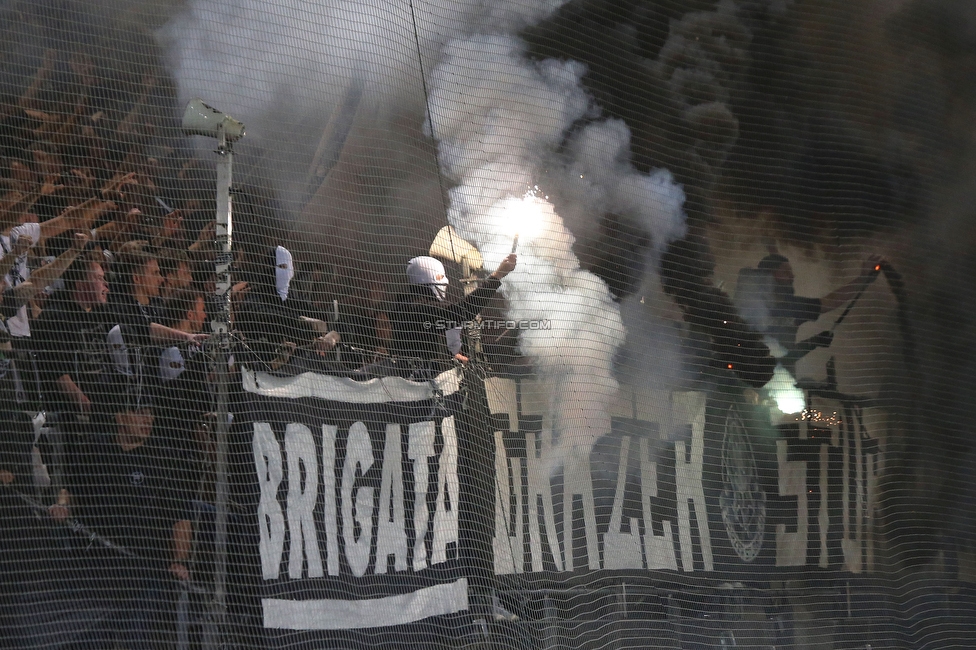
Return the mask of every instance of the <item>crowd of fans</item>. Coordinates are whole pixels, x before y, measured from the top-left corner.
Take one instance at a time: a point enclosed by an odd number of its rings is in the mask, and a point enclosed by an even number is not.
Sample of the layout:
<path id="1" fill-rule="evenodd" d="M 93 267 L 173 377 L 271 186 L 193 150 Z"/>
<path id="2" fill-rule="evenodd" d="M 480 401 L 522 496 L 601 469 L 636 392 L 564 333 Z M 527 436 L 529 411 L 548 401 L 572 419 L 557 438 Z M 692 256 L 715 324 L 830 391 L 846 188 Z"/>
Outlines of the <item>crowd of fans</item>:
<path id="1" fill-rule="evenodd" d="M 214 301 L 214 223 L 199 217 L 212 212 L 212 202 L 198 180 L 200 163 L 162 149 L 147 104 L 157 81 L 146 78 L 127 111 L 106 107 L 104 80 L 95 80 L 92 62 L 82 55 L 66 57 L 51 50 L 18 100 L 0 103 L 0 290 L 0 426 L 3 430 L 0 471 L 7 506 L 13 493 L 40 495 L 53 522 L 78 521 L 110 543 L 84 552 L 90 557 L 105 554 L 99 572 L 122 597 L 115 617 L 89 633 L 91 647 L 109 647 L 118 639 L 133 647 L 150 647 L 149 632 L 165 581 L 189 581 L 194 522 L 207 500 L 208 473 L 213 461 L 214 355 L 210 354 L 210 322 L 219 312 Z M 416 288 L 400 298 L 390 317 L 380 307 L 382 296 L 372 295 L 367 307 L 348 310 L 296 292 L 296 262 L 287 248 L 266 237 L 236 249 L 230 308 L 234 346 L 230 376 L 243 364 L 273 372 L 317 371 L 364 379 L 386 374 L 414 377 L 433 360 L 464 359 L 463 351 L 442 332 L 432 333 L 421 320 L 465 321 L 486 307 L 503 277 L 515 264 L 514 255 L 480 288 L 451 308 L 444 303 L 445 268 L 430 257 L 412 260 L 407 279 Z"/>
<path id="2" fill-rule="evenodd" d="M 0 315 L 0 416 L 3 444 L 0 466 L 5 514 L 16 513 L 25 494 L 46 507 L 52 522 L 78 522 L 106 543 L 81 547 L 66 538 L 67 567 L 87 566 L 84 580 L 90 595 L 114 593 L 114 613 L 89 627 L 78 647 L 149 647 L 154 613 L 165 609 L 164 584 L 189 580 L 192 508 L 207 461 L 202 436 L 209 403 L 204 355 L 208 273 L 204 270 L 212 250 L 212 227 L 203 226 L 192 239 L 185 215 L 197 208 L 189 196 L 184 210 L 169 208 L 161 197 L 159 160 L 151 156 L 144 109 L 155 81 L 149 77 L 127 114 L 100 109 L 94 68 L 87 56 L 75 55 L 66 62 L 63 55 L 50 50 L 30 84 L 16 102 L 0 105 L 0 223 L 2 311 Z M 30 627 L 15 602 L 4 602 L 3 635 L 30 647 Z M 26 566 L 10 566 L 4 575 L 6 601 L 16 601 L 15 575 L 21 574 L 22 596 L 32 591 Z M 10 534 L 5 550 L 43 545 L 36 528 L 24 526 Z"/>

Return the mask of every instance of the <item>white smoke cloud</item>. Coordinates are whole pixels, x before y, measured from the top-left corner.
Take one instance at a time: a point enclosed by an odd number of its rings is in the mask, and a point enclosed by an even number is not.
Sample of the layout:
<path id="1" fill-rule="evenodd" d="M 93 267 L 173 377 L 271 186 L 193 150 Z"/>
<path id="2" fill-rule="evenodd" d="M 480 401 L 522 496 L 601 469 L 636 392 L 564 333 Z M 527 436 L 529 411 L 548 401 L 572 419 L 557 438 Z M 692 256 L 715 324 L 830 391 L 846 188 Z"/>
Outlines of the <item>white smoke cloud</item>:
<path id="1" fill-rule="evenodd" d="M 239 177 L 268 178 L 293 216 L 299 212 L 308 196 L 309 169 L 318 152 L 341 150 L 357 113 L 367 112 L 368 128 L 380 129 L 403 113 L 424 114 L 421 61 L 432 62 L 443 43 L 479 14 L 478 2 L 415 1 L 412 5 L 378 0 L 340 0 L 309 2 L 302 0 L 190 0 L 182 11 L 160 31 L 159 38 L 166 46 L 182 102 L 196 95 L 247 124 L 247 137 L 239 144 L 240 164 L 245 167 Z M 319 141 L 323 133 L 336 142 Z"/>
<path id="2" fill-rule="evenodd" d="M 575 198 L 576 211 L 591 215 L 611 212 L 631 218 L 652 236 L 655 252 L 661 253 L 668 243 L 683 236 L 687 230 L 683 205 L 686 198 L 681 187 L 675 183 L 671 173 L 664 169 L 655 170 L 648 174 L 639 173 L 631 164 L 630 131 L 622 120 L 610 119 L 589 124 L 575 136 L 569 146 L 572 160 L 560 188 Z"/>
<path id="3" fill-rule="evenodd" d="M 648 174 L 639 173 L 631 164 L 630 131 L 622 121 L 612 119 L 592 123 L 578 133 L 568 145 L 572 161 L 559 183 L 560 205 L 570 207 L 571 230 L 579 236 L 597 237 L 593 214 L 615 213 L 639 225 L 652 236 L 652 245 L 644 263 L 644 275 L 634 293 L 620 301 L 621 316 L 627 332 L 627 340 L 615 368 L 617 377 L 632 383 L 660 388 L 671 388 L 685 383 L 680 335 L 673 322 L 666 319 L 664 307 L 671 303 L 663 294 L 657 270 L 659 257 L 669 243 L 686 234 L 685 195 L 668 170 L 658 169 Z"/>
<path id="4" fill-rule="evenodd" d="M 439 140 L 440 162 L 446 176 L 462 184 L 451 192 L 451 222 L 462 228 L 486 214 L 491 206 L 503 198 L 522 195 L 533 186 L 539 170 L 572 123 L 587 113 L 591 102 L 578 81 L 585 71 L 582 65 L 569 61 L 530 62 L 525 58 L 524 43 L 513 36 L 479 34 L 467 39 L 453 41 L 447 45 L 430 79 L 430 110 L 434 126 L 434 137 Z"/>
<path id="5" fill-rule="evenodd" d="M 269 178 L 284 206 L 294 217 L 301 211 L 315 185 L 310 175 L 322 152 L 338 151 L 343 148 L 357 114 L 367 113 L 365 129 L 371 136 L 413 121 L 403 119 L 404 114 L 424 115 L 423 77 L 437 61 L 443 45 L 453 38 L 476 32 L 511 33 L 550 14 L 565 0 L 501 0 L 487 4 L 478 0 L 415 0 L 411 3 L 391 3 L 380 0 L 276 0 L 191 0 L 158 34 L 167 50 L 182 102 L 196 95 L 247 124 L 248 135 L 239 145 L 240 179 Z"/>
<path id="6" fill-rule="evenodd" d="M 275 109 L 321 109 L 321 102 L 332 100 L 354 79 L 381 93 L 396 87 L 411 70 L 416 70 L 417 55 L 409 12 L 405 17 L 383 2 L 307 2 L 292 0 L 270 3 L 259 0 L 232 2 L 217 0 L 193 0 L 161 33 L 170 44 L 173 69 L 183 96 L 204 93 L 247 119 Z"/>
<path id="7" fill-rule="evenodd" d="M 590 124 L 564 152 L 561 148 L 568 131 L 579 119 L 597 117 L 590 99 L 579 83 L 585 67 L 570 61 L 529 61 L 522 42 L 515 37 L 496 34 L 479 34 L 450 42 L 432 76 L 430 102 L 434 136 L 439 140 L 441 169 L 458 186 L 450 192 L 449 220 L 460 235 L 478 246 L 489 268 L 496 266 L 510 251 L 514 235 L 519 234 L 519 265 L 502 284 L 513 320 L 548 323 L 548 328 L 522 330 L 519 347 L 549 384 L 556 439 L 551 466 L 554 470 L 573 455 L 585 457 L 610 427 L 608 408 L 618 387 L 614 374 L 614 355 L 626 337 L 620 310 L 603 280 L 581 268 L 572 248 L 575 240 L 551 203 L 531 191 L 536 180 L 546 175 L 567 195 L 572 195 L 578 224 L 582 226 L 609 211 L 628 214 L 644 225 L 660 247 L 684 233 L 683 194 L 666 171 L 642 176 L 629 165 L 629 131 L 619 120 Z"/>

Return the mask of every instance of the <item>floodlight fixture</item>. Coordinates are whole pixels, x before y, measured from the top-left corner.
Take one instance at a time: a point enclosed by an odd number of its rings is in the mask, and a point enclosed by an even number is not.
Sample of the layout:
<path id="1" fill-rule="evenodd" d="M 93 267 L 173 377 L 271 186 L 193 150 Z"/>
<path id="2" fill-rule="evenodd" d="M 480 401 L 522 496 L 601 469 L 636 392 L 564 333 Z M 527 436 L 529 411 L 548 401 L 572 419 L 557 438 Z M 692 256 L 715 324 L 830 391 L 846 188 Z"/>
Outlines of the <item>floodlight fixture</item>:
<path id="1" fill-rule="evenodd" d="M 245 136 L 245 127 L 243 123 L 207 104 L 199 98 L 193 98 L 187 103 L 182 120 L 182 130 L 188 135 L 200 135 L 224 140 L 228 142 L 234 142 Z"/>

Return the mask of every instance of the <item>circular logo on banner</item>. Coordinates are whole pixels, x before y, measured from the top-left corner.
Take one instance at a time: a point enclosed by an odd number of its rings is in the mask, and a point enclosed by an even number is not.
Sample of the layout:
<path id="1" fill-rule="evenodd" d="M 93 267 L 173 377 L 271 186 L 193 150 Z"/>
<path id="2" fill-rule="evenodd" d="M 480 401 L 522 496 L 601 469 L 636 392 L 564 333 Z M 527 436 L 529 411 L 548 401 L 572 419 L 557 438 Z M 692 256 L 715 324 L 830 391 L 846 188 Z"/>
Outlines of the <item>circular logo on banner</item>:
<path id="1" fill-rule="evenodd" d="M 760 484 L 757 463 L 746 427 L 735 405 L 731 405 L 727 414 L 724 430 L 721 461 L 723 486 L 719 501 L 722 517 L 731 544 L 736 554 L 745 562 L 752 562 L 760 553 L 764 538 L 766 515 L 766 495 Z"/>
<path id="2" fill-rule="evenodd" d="M 145 476 L 143 472 L 136 470 L 130 476 L 130 482 L 134 485 L 138 486 L 143 484 L 145 480 Z"/>

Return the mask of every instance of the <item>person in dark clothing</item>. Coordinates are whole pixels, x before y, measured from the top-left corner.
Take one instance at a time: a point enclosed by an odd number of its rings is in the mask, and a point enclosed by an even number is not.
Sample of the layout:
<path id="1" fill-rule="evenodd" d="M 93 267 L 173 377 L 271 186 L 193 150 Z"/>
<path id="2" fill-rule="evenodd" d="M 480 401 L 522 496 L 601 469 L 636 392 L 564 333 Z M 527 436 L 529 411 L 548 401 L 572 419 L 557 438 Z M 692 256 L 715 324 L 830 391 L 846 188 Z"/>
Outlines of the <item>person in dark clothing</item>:
<path id="1" fill-rule="evenodd" d="M 342 336 L 342 352 L 344 361 L 348 360 L 356 367 L 376 361 L 378 356 L 386 356 L 391 335 L 389 318 L 385 310 L 386 302 L 382 283 L 371 282 L 366 286 L 359 288 L 347 301 L 337 305 L 338 317 L 336 327 Z"/>
<path id="2" fill-rule="evenodd" d="M 4 287 L 2 306 L 0 306 L 0 320 L 4 320 L 6 329 L 12 338 L 15 352 L 28 353 L 31 349 L 29 307 L 30 303 L 41 295 L 44 290 L 54 285 L 63 273 L 86 248 L 90 240 L 89 235 L 75 232 L 71 246 L 52 261 L 37 269 L 31 270 L 27 262 L 30 249 L 33 241 L 28 232 L 38 234 L 42 231 L 37 223 L 19 225 L 15 232 L 23 227 L 27 231 L 20 233 L 12 247 L 10 254 L 0 257 L 0 274 L 5 273 L 4 269 L 9 269 L 5 279 L 0 279 L 0 287 Z"/>
<path id="3" fill-rule="evenodd" d="M 775 362 L 761 336 L 738 313 L 730 298 L 713 284 L 714 259 L 705 241 L 698 237 L 690 236 L 670 244 L 661 261 L 662 289 L 677 303 L 689 328 L 686 351 L 693 364 L 697 380 L 703 380 L 730 373 L 752 388 L 761 388 L 773 377 Z"/>
<path id="4" fill-rule="evenodd" d="M 33 421 L 42 409 L 42 397 L 39 370 L 34 357 L 17 353 L 14 348 L 12 338 L 1 320 L 0 323 L 0 484 L 9 485 L 18 482 L 22 489 L 26 482 L 26 478 L 32 474 Z"/>
<path id="5" fill-rule="evenodd" d="M 766 340 L 781 364 L 793 374 L 798 360 L 817 347 L 828 347 L 832 341 L 832 332 L 823 332 L 804 341 L 797 341 L 797 331 L 803 323 L 817 320 L 821 315 L 839 308 L 859 295 L 877 276 L 883 259 L 875 254 L 866 259 L 857 278 L 821 298 L 803 297 L 794 294 L 794 272 L 787 258 L 777 253 L 771 253 L 761 260 L 756 269 L 744 269 L 740 271 L 735 301 L 744 317 L 766 335 Z"/>
<path id="6" fill-rule="evenodd" d="M 68 486 L 50 512 L 56 520 L 73 516 L 90 529 L 121 548 L 124 552 L 97 545 L 79 551 L 91 569 L 91 590 L 96 593 L 113 595 L 113 614 L 85 634 L 85 638 L 73 647 L 108 648 L 118 641 L 128 648 L 147 650 L 152 647 L 150 637 L 154 619 L 173 599 L 166 593 L 173 580 L 185 581 L 190 578 L 186 564 L 192 541 L 192 528 L 188 514 L 191 482 L 186 475 L 186 464 L 176 449 L 164 438 L 154 434 L 154 416 L 149 408 L 116 412 L 107 433 L 96 434 L 73 458 L 69 468 Z"/>
<path id="7" fill-rule="evenodd" d="M 247 293 L 239 310 L 235 311 L 234 326 L 243 337 L 250 354 L 245 355 L 274 370 L 284 371 L 317 370 L 321 372 L 334 371 L 338 368 L 323 357 L 339 343 L 339 334 L 330 329 L 325 319 L 307 302 L 291 292 L 290 287 L 294 274 L 294 263 L 290 251 L 282 246 L 268 249 L 251 263 L 247 276 Z"/>
<path id="8" fill-rule="evenodd" d="M 192 268 L 188 254 L 183 249 L 169 248 L 163 248 L 158 253 L 157 257 L 159 265 L 160 273 L 164 281 L 160 291 L 163 298 L 168 298 L 176 292 L 189 289 L 193 282 Z"/>
<path id="9" fill-rule="evenodd" d="M 153 256 L 143 251 L 130 251 L 119 255 L 113 265 L 116 278 L 109 296 L 108 306 L 114 326 L 106 333 L 113 370 L 114 395 L 119 399 L 118 410 L 138 405 L 142 399 L 159 390 L 159 379 L 156 366 L 161 347 L 172 343 L 195 345 L 201 344 L 208 338 L 207 334 L 186 332 L 161 324 L 159 293 L 163 281 L 157 261 Z"/>
<path id="10" fill-rule="evenodd" d="M 189 343 L 164 348 L 159 355 L 158 374 L 159 385 L 155 395 L 156 421 L 162 435 L 167 436 L 183 451 L 188 460 L 202 461 L 203 451 L 197 443 L 203 442 L 200 438 L 204 415 L 212 410 L 213 399 L 208 358 L 203 349 L 195 344 Z M 163 321 L 166 325 L 187 333 L 200 333 L 206 320 L 205 298 L 202 293 L 183 290 L 172 295 L 165 303 Z"/>
<path id="11" fill-rule="evenodd" d="M 433 257 L 419 257 L 411 259 L 407 267 L 407 274 L 410 286 L 407 292 L 399 297 L 389 314 L 392 332 L 392 352 L 395 357 L 405 360 L 416 360 L 422 363 L 451 360 L 453 352 L 448 346 L 447 332 L 461 327 L 474 318 L 487 307 L 500 285 L 501 280 L 515 268 L 518 256 L 511 254 L 505 258 L 483 284 L 456 304 L 445 304 L 448 281 L 445 275 L 443 265 Z"/>
<path id="12" fill-rule="evenodd" d="M 102 264 L 95 257 L 83 256 L 75 261 L 65 274 L 65 287 L 49 300 L 39 318 L 35 321 L 32 334 L 38 357 L 47 410 L 65 416 L 75 415 L 106 421 L 110 402 L 110 379 L 106 343 L 106 336 L 112 324 L 105 308 L 110 293 Z"/>
<path id="13" fill-rule="evenodd" d="M 203 293 L 190 289 L 181 289 L 174 292 L 162 303 L 160 324 L 186 332 L 195 333 L 202 333 L 207 322 L 206 297 Z"/>
<path id="14" fill-rule="evenodd" d="M 186 332 L 161 324 L 161 314 L 160 289 L 164 281 L 156 257 L 142 251 L 132 251 L 119 255 L 113 267 L 117 279 L 108 300 L 117 324 L 125 325 L 132 330 L 133 344 L 142 346 L 157 345 L 168 343 L 201 343 L 209 338 L 207 334 Z"/>
<path id="15" fill-rule="evenodd" d="M 65 460 L 74 478 L 69 486 L 61 489 L 49 512 L 56 519 L 63 519 L 70 514 L 68 509 L 77 494 L 89 494 L 101 481 L 99 469 L 90 467 L 99 457 L 94 450 L 107 451 L 102 442 L 106 430 L 117 430 L 119 441 L 128 437 L 137 440 L 131 445 L 119 443 L 127 452 L 141 447 L 140 436 L 146 437 L 145 428 L 152 426 L 151 417 L 138 408 L 147 396 L 141 385 L 133 392 L 131 382 L 121 388 L 118 379 L 121 357 L 132 367 L 122 338 L 118 339 L 123 347 L 119 351 L 110 345 L 112 333 L 143 331 L 133 337 L 151 338 L 151 323 L 143 325 L 147 317 L 134 306 L 125 315 L 129 321 L 123 326 L 118 325 L 120 311 L 107 308 L 110 293 L 102 264 L 93 257 L 85 257 L 76 261 L 65 276 L 65 288 L 54 295 L 36 322 L 33 334 L 37 343 L 42 379 L 49 410 L 60 414 L 62 429 L 69 435 Z M 123 585 L 142 590 L 146 582 L 132 575 L 142 575 L 134 570 L 118 578 L 114 590 Z M 127 514 L 117 521 L 132 523 L 137 530 L 147 528 Z M 146 522 L 158 516 L 152 512 L 160 508 L 152 504 L 144 518 Z M 90 647 L 111 647 L 96 639 Z M 88 422 L 74 420 L 71 415 L 84 417 Z M 133 410 L 120 410 L 122 404 L 129 404 Z M 142 614 L 133 615 L 135 621 L 145 620 Z M 111 458 L 107 456 L 103 459 L 111 464 Z M 106 496 L 106 504 L 114 500 Z"/>
<path id="16" fill-rule="evenodd" d="M 0 527 L 0 639 L 17 639 L 19 632 L 17 605 L 31 588 L 33 563 L 47 559 L 39 552 L 38 527 L 32 512 L 18 494 L 30 493 L 33 489 L 31 458 L 33 435 L 31 415 L 36 412 L 36 389 L 31 391 L 32 385 L 30 368 L 18 368 L 19 357 L 14 354 L 12 342 L 4 324 L 0 321 L 0 519 L 3 523 Z"/>
<path id="17" fill-rule="evenodd" d="M 210 410 L 211 397 L 209 390 L 207 359 L 203 349 L 195 343 L 186 343 L 165 348 L 160 352 L 158 370 L 160 386 L 156 401 L 163 411 L 171 412 L 179 419 L 195 423 L 203 413 Z M 205 296 L 199 292 L 182 290 L 169 297 L 164 306 L 163 322 L 168 326 L 193 335 L 201 332 L 207 319 Z"/>
<path id="18" fill-rule="evenodd" d="M 797 327 L 804 322 L 816 320 L 822 312 L 823 303 L 820 299 L 796 296 L 793 289 L 793 272 L 788 260 L 783 256 L 771 253 L 758 264 L 758 270 L 769 274 L 773 282 L 773 303 L 770 307 L 771 326 L 767 331 L 771 336 L 782 343 L 788 342 L 792 344 L 796 338 Z"/>
<path id="19" fill-rule="evenodd" d="M 23 390 L 21 377 L 12 354 L 12 347 L 9 336 L 2 322 L 0 322 L 0 484 L 9 485 L 18 479 L 23 482 L 28 467 L 26 451 L 27 447 L 17 434 L 20 433 L 15 424 L 19 419 L 18 396 Z"/>

